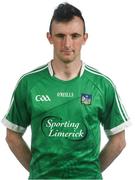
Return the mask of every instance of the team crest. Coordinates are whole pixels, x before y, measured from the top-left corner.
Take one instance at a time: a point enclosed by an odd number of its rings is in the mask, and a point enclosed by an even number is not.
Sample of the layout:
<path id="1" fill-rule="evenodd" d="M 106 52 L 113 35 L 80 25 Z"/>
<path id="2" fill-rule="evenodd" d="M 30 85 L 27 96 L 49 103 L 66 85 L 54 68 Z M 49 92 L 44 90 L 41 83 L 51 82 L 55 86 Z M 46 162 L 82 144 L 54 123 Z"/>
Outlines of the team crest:
<path id="1" fill-rule="evenodd" d="M 90 105 L 92 100 L 92 95 L 88 94 L 81 94 L 81 103 L 83 104 Z"/>

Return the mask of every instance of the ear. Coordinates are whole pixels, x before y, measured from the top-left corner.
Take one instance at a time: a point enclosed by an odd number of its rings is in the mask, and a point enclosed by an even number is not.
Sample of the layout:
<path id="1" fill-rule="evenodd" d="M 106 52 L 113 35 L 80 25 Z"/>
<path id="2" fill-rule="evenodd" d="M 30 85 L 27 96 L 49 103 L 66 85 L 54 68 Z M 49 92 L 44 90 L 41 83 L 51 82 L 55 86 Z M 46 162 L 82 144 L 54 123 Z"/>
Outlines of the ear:
<path id="1" fill-rule="evenodd" d="M 85 33 L 83 37 L 84 41 L 83 44 L 85 44 L 88 38 L 88 33 Z"/>
<path id="2" fill-rule="evenodd" d="M 47 37 L 47 38 L 51 45 L 52 44 L 53 44 L 52 36 L 48 31 L 46 35 Z"/>

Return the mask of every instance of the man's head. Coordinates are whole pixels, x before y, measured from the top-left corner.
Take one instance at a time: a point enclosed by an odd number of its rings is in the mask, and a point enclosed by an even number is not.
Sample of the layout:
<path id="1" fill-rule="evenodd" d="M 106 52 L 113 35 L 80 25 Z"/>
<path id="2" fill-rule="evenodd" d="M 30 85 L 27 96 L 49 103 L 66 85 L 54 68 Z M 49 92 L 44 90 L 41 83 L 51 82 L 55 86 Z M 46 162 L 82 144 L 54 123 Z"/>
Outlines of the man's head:
<path id="1" fill-rule="evenodd" d="M 50 43 L 53 44 L 54 50 L 54 57 L 55 61 L 56 59 L 66 63 L 68 63 L 72 62 L 76 60 L 80 61 L 80 53 L 82 45 L 85 44 L 86 41 L 88 36 L 86 32 L 85 34 L 85 25 L 84 20 L 80 11 L 75 7 L 67 3 L 63 4 L 60 4 L 56 10 L 54 12 L 53 16 L 51 20 L 50 27 L 50 31 L 51 32 L 47 33 L 47 37 Z"/>
<path id="2" fill-rule="evenodd" d="M 59 5 L 55 10 L 52 17 L 50 24 L 49 31 L 51 35 L 52 29 L 52 25 L 53 21 L 60 22 L 68 22 L 70 21 L 76 16 L 80 18 L 82 20 L 84 28 L 84 34 L 86 30 L 85 23 L 84 19 L 80 10 L 68 3 L 63 3 Z"/>

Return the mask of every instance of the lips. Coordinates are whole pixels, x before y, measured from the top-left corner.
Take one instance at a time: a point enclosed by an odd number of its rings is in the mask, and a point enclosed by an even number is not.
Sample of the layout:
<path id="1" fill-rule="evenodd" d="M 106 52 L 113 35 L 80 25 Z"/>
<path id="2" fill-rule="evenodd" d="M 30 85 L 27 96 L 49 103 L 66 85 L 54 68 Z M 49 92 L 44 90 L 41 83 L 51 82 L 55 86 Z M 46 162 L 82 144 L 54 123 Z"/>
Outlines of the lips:
<path id="1" fill-rule="evenodd" d="M 62 52 L 72 52 L 72 50 L 62 50 Z"/>
<path id="2" fill-rule="evenodd" d="M 73 50 L 62 50 L 61 52 L 65 54 L 68 54 L 73 53 Z"/>

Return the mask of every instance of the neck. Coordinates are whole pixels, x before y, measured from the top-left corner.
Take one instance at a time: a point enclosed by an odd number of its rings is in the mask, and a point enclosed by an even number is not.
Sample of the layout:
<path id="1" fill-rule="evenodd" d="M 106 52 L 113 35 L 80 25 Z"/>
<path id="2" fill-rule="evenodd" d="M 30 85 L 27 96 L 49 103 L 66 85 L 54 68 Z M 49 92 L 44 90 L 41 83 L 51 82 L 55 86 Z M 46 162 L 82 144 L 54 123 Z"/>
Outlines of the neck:
<path id="1" fill-rule="evenodd" d="M 79 75 L 82 64 L 82 62 L 80 60 L 68 63 L 65 63 L 58 60 L 52 60 L 52 65 L 54 73 L 56 77 L 62 80 L 70 80 L 74 78 Z"/>

